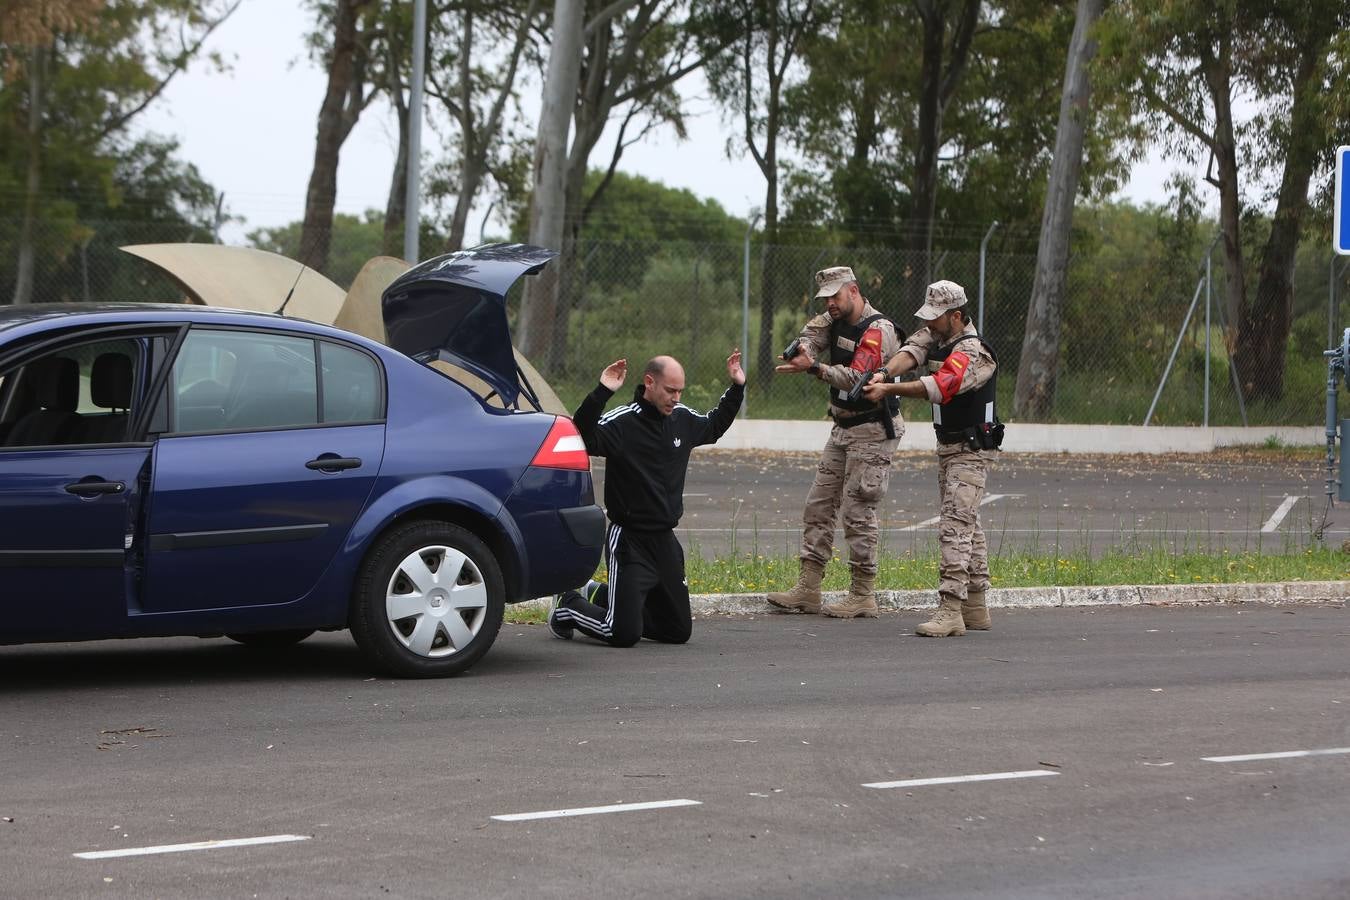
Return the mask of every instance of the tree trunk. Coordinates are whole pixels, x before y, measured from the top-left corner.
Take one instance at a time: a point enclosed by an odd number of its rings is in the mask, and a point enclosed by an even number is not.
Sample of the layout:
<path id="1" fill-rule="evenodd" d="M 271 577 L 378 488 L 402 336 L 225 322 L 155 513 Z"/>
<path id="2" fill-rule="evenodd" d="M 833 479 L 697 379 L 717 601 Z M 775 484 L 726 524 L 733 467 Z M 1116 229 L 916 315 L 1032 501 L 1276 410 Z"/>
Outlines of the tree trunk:
<path id="1" fill-rule="evenodd" d="M 904 292 L 910 306 L 918 307 L 931 277 L 931 252 L 938 186 L 938 156 L 942 142 L 943 116 L 964 70 L 980 7 L 980 0 L 963 0 L 960 19 L 955 25 L 950 54 L 946 52 L 946 7 L 930 2 L 918 4 L 923 31 L 918 119 L 918 138 L 911 195 L 911 226 L 905 245 L 910 272 Z"/>
<path id="2" fill-rule="evenodd" d="M 409 163 L 409 136 L 410 116 L 408 107 L 402 95 L 401 86 L 395 86 L 393 90 L 399 125 L 399 136 L 397 154 L 385 211 L 382 240 L 382 254 L 400 259 L 404 251 L 404 225 L 406 216 L 407 182 Z"/>
<path id="3" fill-rule="evenodd" d="M 1315 113 L 1309 108 L 1316 103 L 1318 61 L 1325 46 L 1320 43 L 1300 60 L 1293 90 L 1293 101 L 1290 113 L 1290 136 L 1276 209 L 1262 257 L 1256 293 L 1251 309 L 1241 320 L 1234 358 L 1246 398 L 1277 402 L 1283 397 L 1287 344 L 1292 322 L 1294 269 L 1302 218 L 1308 206 L 1308 191 L 1320 147 L 1306 136 L 1319 133 L 1315 123 L 1308 121 Z"/>
<path id="4" fill-rule="evenodd" d="M 404 46 L 396 34 L 391 33 L 386 41 L 387 54 L 385 67 L 388 74 L 388 82 L 385 87 L 395 107 L 399 127 L 397 154 L 386 204 L 381 245 L 383 255 L 401 258 L 404 251 L 404 226 L 406 215 L 407 189 L 407 177 L 409 162 L 409 141 L 410 113 L 401 75 Z"/>
<path id="5" fill-rule="evenodd" d="M 33 298 L 35 259 L 35 228 L 41 172 L 43 105 L 45 84 L 43 79 L 46 55 L 42 48 L 34 48 L 29 59 L 29 102 L 27 134 L 27 160 L 22 222 L 18 243 L 15 288 L 12 300 L 15 305 L 31 303 Z"/>
<path id="6" fill-rule="evenodd" d="M 1075 25 L 1066 65 L 1055 146 L 1042 221 L 1033 289 L 1029 304 L 1015 394 L 1014 408 L 1019 418 L 1037 421 L 1047 421 L 1053 413 L 1061 332 L 1062 312 L 1068 261 L 1070 232 L 1081 169 L 1085 126 L 1089 115 L 1090 93 L 1089 67 L 1096 50 L 1096 41 L 1090 32 L 1103 11 L 1104 0 L 1078 0 Z"/>
<path id="7" fill-rule="evenodd" d="M 584 7 L 582 0 L 555 0 L 551 47 L 547 76 L 544 84 L 534 160 L 534 179 L 530 213 L 529 242 L 538 246 L 561 248 L 566 210 L 566 180 L 568 136 L 581 69 Z M 519 317 L 518 346 L 527 358 L 540 359 L 554 333 L 557 304 L 557 264 L 548 266 L 526 283 Z"/>
<path id="8" fill-rule="evenodd" d="M 776 169 L 776 127 L 772 141 L 766 139 L 765 159 L 771 164 L 766 174 L 765 221 L 763 236 L 765 251 L 761 273 L 760 322 L 755 369 L 757 387 L 764 397 L 772 392 L 776 357 L 781 348 L 775 347 L 773 342 L 776 306 L 780 290 L 780 279 L 778 217 L 778 177 Z"/>
<path id="9" fill-rule="evenodd" d="M 1241 204 L 1239 192 L 1238 168 L 1231 102 L 1231 46 L 1227 33 L 1221 33 L 1218 39 L 1220 52 L 1217 57 L 1201 49 L 1201 66 L 1214 110 L 1215 119 L 1211 148 L 1218 171 L 1217 179 L 1208 179 L 1220 192 L 1220 226 L 1225 257 L 1225 294 L 1229 323 L 1240 322 L 1245 309 L 1245 265 L 1240 230 Z"/>
<path id="10" fill-rule="evenodd" d="M 323 272 L 327 264 L 330 246 L 340 148 L 351 128 L 347 113 L 347 102 L 353 88 L 356 68 L 358 12 L 371 0 L 337 0 L 335 15 L 332 54 L 329 65 L 327 90 L 319 113 L 313 166 L 307 192 L 305 213 L 300 241 L 299 262 L 316 271 Z"/>
<path id="11" fill-rule="evenodd" d="M 938 13 L 922 16 L 922 50 L 920 70 L 920 90 L 918 106 L 918 132 L 911 192 L 911 225 L 904 243 L 908 273 L 905 284 L 906 305 L 916 309 L 930 280 L 929 255 L 936 201 L 937 158 L 942 115 L 939 95 L 942 65 L 944 21 Z"/>
<path id="12" fill-rule="evenodd" d="M 457 195 L 456 204 L 452 215 L 445 250 L 450 251 L 457 250 L 464 246 L 468 216 L 485 174 L 485 164 L 480 154 L 466 154 L 462 161 L 460 185 Z"/>

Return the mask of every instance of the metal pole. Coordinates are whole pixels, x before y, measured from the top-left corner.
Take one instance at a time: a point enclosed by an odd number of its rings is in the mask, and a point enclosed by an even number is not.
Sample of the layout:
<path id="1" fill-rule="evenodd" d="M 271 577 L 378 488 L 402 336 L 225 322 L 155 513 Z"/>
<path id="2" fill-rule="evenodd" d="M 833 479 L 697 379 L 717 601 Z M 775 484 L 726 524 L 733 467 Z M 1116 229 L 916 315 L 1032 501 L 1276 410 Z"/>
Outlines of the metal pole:
<path id="1" fill-rule="evenodd" d="M 413 66 L 410 96 L 407 175 L 404 232 L 404 256 L 407 261 L 415 264 L 419 258 L 420 196 L 420 141 L 423 118 L 423 106 L 426 29 L 426 0 L 414 0 L 413 35 Z"/>
<path id="2" fill-rule="evenodd" d="M 1198 281 L 1193 297 L 1184 320 L 1179 330 L 1178 337 L 1145 419 L 1143 425 L 1148 426 L 1174 362 L 1186 330 L 1200 295 L 1201 289 L 1206 285 L 1203 275 Z"/>
<path id="3" fill-rule="evenodd" d="M 757 208 L 751 210 L 752 215 L 747 225 L 744 242 L 743 277 L 743 316 L 741 349 L 743 361 L 746 357 L 748 344 L 749 311 L 750 252 L 751 235 L 754 227 L 761 217 L 761 211 Z M 742 418 L 748 418 L 748 397 L 742 401 L 740 414 Z"/>
<path id="4" fill-rule="evenodd" d="M 1203 426 L 1208 428 L 1209 422 L 1210 400 L 1210 344 L 1212 281 L 1212 252 L 1206 258 L 1205 291 L 1206 298 L 1205 317 L 1205 335 L 1204 346 L 1205 358 L 1204 363 Z"/>
<path id="5" fill-rule="evenodd" d="M 986 261 L 986 249 L 988 241 L 999 224 L 998 220 L 994 220 L 989 227 L 980 245 L 979 276 L 978 301 L 977 329 L 982 335 L 984 331 L 983 322 L 984 316 L 985 281 Z"/>

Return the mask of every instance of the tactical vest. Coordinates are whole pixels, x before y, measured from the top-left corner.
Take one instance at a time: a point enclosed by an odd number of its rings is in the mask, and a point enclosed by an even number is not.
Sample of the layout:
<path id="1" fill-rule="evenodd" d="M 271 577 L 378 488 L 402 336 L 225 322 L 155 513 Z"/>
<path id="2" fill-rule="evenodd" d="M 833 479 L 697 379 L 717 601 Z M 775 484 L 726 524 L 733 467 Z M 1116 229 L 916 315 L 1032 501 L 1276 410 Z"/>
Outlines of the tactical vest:
<path id="1" fill-rule="evenodd" d="M 850 366 L 856 354 L 857 348 L 870 326 L 879 320 L 889 320 L 887 316 L 878 313 L 859 320 L 855 325 L 849 325 L 840 320 L 834 320 L 831 324 L 829 331 L 830 364 Z M 831 389 L 831 402 L 835 407 L 857 413 L 863 413 L 880 410 L 880 404 L 872 402 L 861 396 L 855 401 L 847 400 L 848 390 Z M 893 416 L 899 403 L 889 403 Z"/>
<path id="2" fill-rule="evenodd" d="M 967 431 L 987 423 L 998 422 L 995 405 L 998 371 L 996 367 L 993 375 L 980 388 L 957 395 L 945 404 L 933 404 L 933 422 L 939 440 L 945 443 L 953 443 L 963 440 Z M 979 334 L 963 334 L 948 343 L 937 348 L 929 353 L 928 361 L 939 366 L 945 362 L 955 347 L 963 341 L 973 338 L 978 340 L 997 365 L 997 359 L 993 349 Z"/>

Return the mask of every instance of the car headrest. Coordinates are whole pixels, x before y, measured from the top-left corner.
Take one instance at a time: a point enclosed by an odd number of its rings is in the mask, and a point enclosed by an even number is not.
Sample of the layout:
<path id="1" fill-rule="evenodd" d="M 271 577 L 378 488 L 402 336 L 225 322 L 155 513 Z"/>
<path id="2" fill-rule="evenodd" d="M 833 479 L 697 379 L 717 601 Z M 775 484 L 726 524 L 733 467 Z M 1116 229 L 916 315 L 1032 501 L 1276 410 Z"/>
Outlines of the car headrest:
<path id="1" fill-rule="evenodd" d="M 92 403 L 101 408 L 125 410 L 129 408 L 132 391 L 132 365 L 130 357 L 120 353 L 111 352 L 102 354 L 95 359 L 91 372 L 90 386 Z"/>
<path id="2" fill-rule="evenodd" d="M 32 364 L 32 373 L 38 404 L 45 409 L 55 411 L 72 412 L 78 407 L 79 391 L 79 366 L 76 360 L 63 357 L 47 357 Z"/>

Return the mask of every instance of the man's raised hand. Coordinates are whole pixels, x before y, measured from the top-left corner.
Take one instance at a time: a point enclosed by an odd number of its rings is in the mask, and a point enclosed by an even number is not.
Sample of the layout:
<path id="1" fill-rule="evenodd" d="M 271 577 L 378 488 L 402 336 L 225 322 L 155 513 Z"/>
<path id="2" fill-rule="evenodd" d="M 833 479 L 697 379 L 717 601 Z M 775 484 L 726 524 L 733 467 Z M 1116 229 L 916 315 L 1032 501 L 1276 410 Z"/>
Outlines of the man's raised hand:
<path id="1" fill-rule="evenodd" d="M 600 376 L 600 383 L 611 391 L 617 391 L 622 385 L 627 374 L 627 359 L 619 359 L 604 369 Z"/>
<path id="2" fill-rule="evenodd" d="M 739 348 L 734 348 L 727 360 L 727 368 L 728 374 L 733 383 L 739 385 L 744 385 L 746 381 L 745 373 L 742 367 L 742 355 Z"/>

